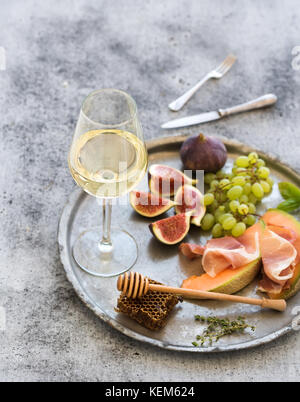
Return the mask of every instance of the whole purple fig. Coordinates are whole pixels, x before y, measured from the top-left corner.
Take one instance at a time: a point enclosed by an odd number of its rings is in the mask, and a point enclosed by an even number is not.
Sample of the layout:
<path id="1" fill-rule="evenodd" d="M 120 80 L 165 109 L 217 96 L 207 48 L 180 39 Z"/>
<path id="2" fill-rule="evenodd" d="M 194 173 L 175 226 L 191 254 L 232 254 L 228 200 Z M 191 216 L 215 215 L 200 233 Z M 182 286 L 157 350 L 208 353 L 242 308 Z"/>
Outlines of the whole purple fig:
<path id="1" fill-rule="evenodd" d="M 186 140 L 184 142 L 181 147 L 180 152 L 181 159 L 185 170 L 203 170 L 206 172 L 212 172 L 214 173 L 221 169 L 225 164 L 227 160 L 227 151 L 225 145 L 218 139 L 214 137 L 206 137 L 202 134 L 190 137 Z"/>

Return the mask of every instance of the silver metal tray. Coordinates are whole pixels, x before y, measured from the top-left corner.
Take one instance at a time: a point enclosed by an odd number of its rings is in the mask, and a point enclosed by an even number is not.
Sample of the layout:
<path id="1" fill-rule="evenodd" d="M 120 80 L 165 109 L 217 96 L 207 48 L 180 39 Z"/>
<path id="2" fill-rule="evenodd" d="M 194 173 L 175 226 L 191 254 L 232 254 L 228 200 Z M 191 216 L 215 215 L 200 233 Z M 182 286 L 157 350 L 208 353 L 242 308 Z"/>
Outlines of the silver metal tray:
<path id="1" fill-rule="evenodd" d="M 72 257 L 71 249 L 75 238 L 85 229 L 96 225 L 98 221 L 100 227 L 101 213 L 99 202 L 77 188 L 71 195 L 63 211 L 59 225 L 58 236 L 60 255 L 68 279 L 81 299 L 96 315 L 122 333 L 130 337 L 165 349 L 192 352 L 218 352 L 244 349 L 269 342 L 292 330 L 293 308 L 300 305 L 300 293 L 289 300 L 287 311 L 283 313 L 260 309 L 260 307 L 212 301 L 185 301 L 176 306 L 165 328 L 157 333 L 144 328 L 127 317 L 114 311 L 117 301 L 116 278 L 98 278 L 88 275 L 78 267 Z M 148 228 L 149 220 L 137 215 L 128 204 L 113 207 L 113 223 L 131 232 L 138 242 L 139 254 L 134 270 L 168 285 L 179 286 L 186 277 L 201 272 L 197 259 L 191 263 L 179 255 L 177 246 L 165 246 L 153 238 Z M 234 318 L 239 315 L 245 316 L 248 322 L 256 326 L 256 331 L 222 338 L 218 343 L 199 348 L 191 344 L 202 331 L 202 325 L 194 320 L 195 314 Z M 149 163 L 163 163 L 181 169 L 181 164 L 178 151 L 186 136 L 175 136 L 148 142 Z M 300 175 L 271 156 L 258 152 L 266 161 L 276 182 L 286 180 L 300 186 Z M 228 150 L 230 163 L 235 156 L 253 151 L 250 147 L 222 138 Z M 261 212 L 278 204 L 281 199 L 276 184 L 272 193 L 261 205 Z M 206 236 L 199 228 L 193 227 L 185 241 L 206 242 Z M 252 297 L 256 295 L 256 283 L 252 283 L 239 294 Z M 146 177 L 139 187 L 141 189 L 148 189 Z"/>

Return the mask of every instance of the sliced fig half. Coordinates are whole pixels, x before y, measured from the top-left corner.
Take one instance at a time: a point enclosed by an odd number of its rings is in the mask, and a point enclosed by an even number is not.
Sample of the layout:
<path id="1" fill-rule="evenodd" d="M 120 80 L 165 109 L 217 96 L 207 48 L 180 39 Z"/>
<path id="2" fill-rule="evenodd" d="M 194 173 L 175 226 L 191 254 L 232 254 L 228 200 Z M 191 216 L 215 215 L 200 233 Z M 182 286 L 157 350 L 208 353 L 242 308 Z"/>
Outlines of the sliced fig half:
<path id="1" fill-rule="evenodd" d="M 190 226 L 190 213 L 185 214 L 180 214 L 164 219 L 158 221 L 150 224 L 149 227 L 153 235 L 161 242 L 168 245 L 173 245 L 179 243 L 187 234 L 189 230 Z"/>
<path id="2" fill-rule="evenodd" d="M 174 207 L 175 203 L 174 201 L 164 198 L 158 196 L 147 192 L 139 191 L 132 191 L 130 194 L 130 203 L 134 210 L 141 215 L 150 218 L 158 216 L 169 210 L 170 208 Z"/>
<path id="3" fill-rule="evenodd" d="M 172 167 L 165 165 L 154 164 L 150 166 L 149 171 L 149 187 L 151 192 L 158 195 L 163 196 L 173 196 L 176 192 L 182 185 L 187 184 L 191 185 L 197 183 L 197 181 L 187 176 L 180 171 Z"/>
<path id="4" fill-rule="evenodd" d="M 175 207 L 176 214 L 180 214 L 188 212 L 191 212 L 192 220 L 191 218 L 191 223 L 195 225 L 200 227 L 202 219 L 206 212 L 206 208 L 204 205 L 204 198 L 201 192 L 197 188 L 190 185 L 185 185 L 180 187 L 177 192 L 174 200 L 176 204 Z"/>

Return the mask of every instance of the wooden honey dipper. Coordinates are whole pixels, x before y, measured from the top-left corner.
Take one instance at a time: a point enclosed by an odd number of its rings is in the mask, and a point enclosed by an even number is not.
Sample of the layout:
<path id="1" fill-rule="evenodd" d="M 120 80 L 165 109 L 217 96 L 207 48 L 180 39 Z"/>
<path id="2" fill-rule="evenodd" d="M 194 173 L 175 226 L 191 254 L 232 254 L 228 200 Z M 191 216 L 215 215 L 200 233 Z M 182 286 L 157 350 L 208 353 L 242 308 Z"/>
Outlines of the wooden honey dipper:
<path id="1" fill-rule="evenodd" d="M 117 289 L 129 298 L 139 298 L 147 294 L 149 290 L 165 293 L 170 293 L 186 297 L 192 299 L 205 299 L 229 301 L 246 304 L 257 305 L 261 306 L 263 308 L 268 308 L 280 311 L 285 311 L 287 305 L 285 300 L 281 299 L 277 300 L 267 299 L 259 299 L 219 293 L 181 288 L 179 288 L 162 285 L 151 284 L 148 278 L 137 272 L 131 272 L 130 274 L 126 273 L 118 277 Z"/>

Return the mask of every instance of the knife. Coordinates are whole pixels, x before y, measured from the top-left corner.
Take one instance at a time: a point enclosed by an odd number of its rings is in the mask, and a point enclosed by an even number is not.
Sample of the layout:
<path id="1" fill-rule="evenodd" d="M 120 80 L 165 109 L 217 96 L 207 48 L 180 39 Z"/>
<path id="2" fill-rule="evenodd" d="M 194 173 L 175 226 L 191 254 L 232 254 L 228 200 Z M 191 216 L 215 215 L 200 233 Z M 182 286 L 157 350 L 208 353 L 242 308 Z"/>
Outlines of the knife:
<path id="1" fill-rule="evenodd" d="M 225 109 L 220 109 L 216 111 L 209 112 L 191 116 L 169 121 L 161 126 L 162 128 L 167 129 L 183 127 L 190 126 L 207 122 L 220 119 L 226 116 L 239 113 L 270 106 L 276 103 L 277 99 L 276 95 L 272 94 L 267 94 L 251 101 L 235 106 Z"/>

